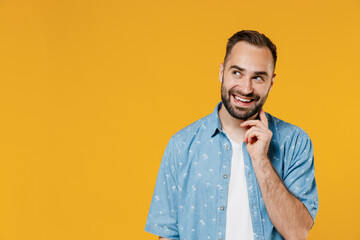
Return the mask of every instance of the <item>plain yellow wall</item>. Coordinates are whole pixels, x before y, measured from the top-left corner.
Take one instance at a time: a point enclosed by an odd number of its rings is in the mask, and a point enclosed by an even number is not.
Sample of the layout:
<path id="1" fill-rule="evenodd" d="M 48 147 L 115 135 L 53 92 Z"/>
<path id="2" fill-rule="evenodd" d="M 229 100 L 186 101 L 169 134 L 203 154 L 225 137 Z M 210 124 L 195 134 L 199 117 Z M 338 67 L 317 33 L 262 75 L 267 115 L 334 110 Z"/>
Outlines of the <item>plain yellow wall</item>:
<path id="1" fill-rule="evenodd" d="M 160 161 L 168 140 L 176 131 L 211 112 L 220 100 L 219 65 L 224 55 L 227 38 L 240 29 L 255 29 L 268 35 L 278 46 L 277 78 L 264 110 L 301 127 L 311 135 L 315 149 L 315 163 L 320 202 L 320 209 L 309 239 L 360 239 L 359 217 L 360 177 L 359 117 L 360 63 L 360 0 L 326 1 L 189 1 L 166 1 L 20 0 L 1 0 L 0 5 L 0 240 L 157 239 L 153 235 L 143 232 Z"/>

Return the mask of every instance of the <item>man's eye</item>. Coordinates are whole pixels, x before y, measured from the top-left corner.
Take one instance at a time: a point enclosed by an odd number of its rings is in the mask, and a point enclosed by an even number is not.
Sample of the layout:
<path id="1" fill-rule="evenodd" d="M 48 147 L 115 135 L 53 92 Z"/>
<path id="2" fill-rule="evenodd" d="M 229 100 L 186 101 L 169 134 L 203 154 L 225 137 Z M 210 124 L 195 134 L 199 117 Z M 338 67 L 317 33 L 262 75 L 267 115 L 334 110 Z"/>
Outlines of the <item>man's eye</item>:
<path id="1" fill-rule="evenodd" d="M 233 71 L 233 74 L 236 76 L 240 76 L 240 72 L 238 71 Z"/>
<path id="2" fill-rule="evenodd" d="M 262 81 L 263 79 L 263 78 L 259 76 L 255 76 L 254 78 L 255 80 L 259 80 Z"/>

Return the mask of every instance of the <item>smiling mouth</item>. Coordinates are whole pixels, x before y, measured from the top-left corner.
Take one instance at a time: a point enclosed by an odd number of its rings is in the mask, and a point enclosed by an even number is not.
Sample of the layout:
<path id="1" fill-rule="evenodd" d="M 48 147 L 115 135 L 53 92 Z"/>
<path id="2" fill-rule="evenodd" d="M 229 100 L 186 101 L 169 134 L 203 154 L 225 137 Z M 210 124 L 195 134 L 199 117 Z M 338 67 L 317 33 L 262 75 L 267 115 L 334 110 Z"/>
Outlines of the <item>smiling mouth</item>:
<path id="1" fill-rule="evenodd" d="M 238 101 L 239 102 L 245 103 L 249 103 L 255 101 L 255 99 L 251 99 L 239 97 L 240 96 L 233 95 L 234 99 Z"/>

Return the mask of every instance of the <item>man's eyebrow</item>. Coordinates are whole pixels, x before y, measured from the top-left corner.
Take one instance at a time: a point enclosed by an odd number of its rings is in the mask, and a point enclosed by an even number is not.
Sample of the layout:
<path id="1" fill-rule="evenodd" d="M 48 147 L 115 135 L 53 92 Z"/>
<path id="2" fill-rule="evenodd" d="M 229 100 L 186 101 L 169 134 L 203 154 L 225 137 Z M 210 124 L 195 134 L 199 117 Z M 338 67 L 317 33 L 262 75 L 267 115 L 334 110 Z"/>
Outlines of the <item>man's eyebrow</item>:
<path id="1" fill-rule="evenodd" d="M 265 71 L 258 71 L 253 73 L 256 75 L 261 75 L 268 76 L 268 73 Z"/>
<path id="2" fill-rule="evenodd" d="M 230 69 L 234 68 L 240 71 L 245 71 L 245 69 L 244 68 L 240 68 L 240 67 L 236 65 L 232 65 L 231 67 L 230 65 Z"/>
<path id="3" fill-rule="evenodd" d="M 232 68 L 239 70 L 240 72 L 244 72 L 245 70 L 245 69 L 240 67 L 236 65 L 231 65 L 229 69 L 233 69 Z M 265 71 L 257 71 L 253 73 L 255 74 L 253 75 L 261 75 L 268 76 L 268 73 Z"/>

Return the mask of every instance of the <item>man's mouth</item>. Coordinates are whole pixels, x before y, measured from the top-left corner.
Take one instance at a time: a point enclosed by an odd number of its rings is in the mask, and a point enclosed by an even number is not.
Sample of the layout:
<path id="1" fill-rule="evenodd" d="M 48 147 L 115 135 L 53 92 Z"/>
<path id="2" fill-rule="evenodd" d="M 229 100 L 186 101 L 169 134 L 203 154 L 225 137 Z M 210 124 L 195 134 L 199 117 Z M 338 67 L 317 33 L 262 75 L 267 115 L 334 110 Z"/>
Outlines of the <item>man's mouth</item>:
<path id="1" fill-rule="evenodd" d="M 234 95 L 233 96 L 234 98 L 237 102 L 248 103 L 255 101 L 255 99 L 251 98 L 245 98 Z"/>

